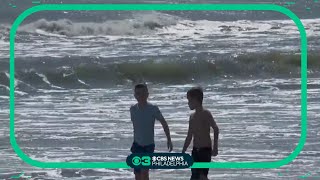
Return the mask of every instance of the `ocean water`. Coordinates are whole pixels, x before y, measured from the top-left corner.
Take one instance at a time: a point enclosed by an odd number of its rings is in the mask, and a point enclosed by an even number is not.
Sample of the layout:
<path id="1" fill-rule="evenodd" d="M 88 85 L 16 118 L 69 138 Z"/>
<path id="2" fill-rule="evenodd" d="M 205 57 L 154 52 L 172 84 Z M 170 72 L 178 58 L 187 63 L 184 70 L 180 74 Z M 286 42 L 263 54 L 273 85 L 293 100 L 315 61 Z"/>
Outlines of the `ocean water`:
<path id="1" fill-rule="evenodd" d="M 133 130 L 129 115 L 129 107 L 136 103 L 132 90 L 135 83 L 144 82 L 148 84 L 151 103 L 158 105 L 169 125 L 175 152 L 181 151 L 187 131 L 188 118 L 191 112 L 187 107 L 186 91 L 197 84 L 204 88 L 204 106 L 211 111 L 220 129 L 219 148 L 219 155 L 211 160 L 217 162 L 260 162 L 281 160 L 290 154 L 297 146 L 301 132 L 301 104 L 300 33 L 293 21 L 275 12 L 228 11 L 220 12 L 184 12 L 160 11 L 138 12 L 79 12 L 67 11 L 65 12 L 43 12 L 32 15 L 20 26 L 16 37 L 15 58 L 15 132 L 17 141 L 23 152 L 35 160 L 61 162 L 115 162 L 126 161 L 133 138 Z M 210 169 L 209 179 L 302 179 L 304 175 L 314 179 L 320 177 L 319 138 L 320 97 L 319 58 L 319 4 L 314 2 L 311 10 L 306 12 L 305 7 L 291 6 L 292 10 L 300 15 L 307 32 L 308 44 L 308 137 L 304 149 L 293 162 L 278 169 Z M 10 145 L 9 134 L 9 44 L 10 20 L 9 16 L 0 27 L 0 110 L 0 179 L 7 179 L 22 172 L 34 179 L 133 179 L 134 175 L 131 169 L 44 169 L 33 167 L 25 163 L 15 154 Z M 150 179 L 190 179 L 190 169 L 183 170 L 151 170 Z M 156 152 L 166 152 L 166 138 L 160 123 L 155 124 Z M 6 10 L 1 14 L 15 14 L 16 12 Z M 27 6 L 22 3 L 21 8 Z"/>

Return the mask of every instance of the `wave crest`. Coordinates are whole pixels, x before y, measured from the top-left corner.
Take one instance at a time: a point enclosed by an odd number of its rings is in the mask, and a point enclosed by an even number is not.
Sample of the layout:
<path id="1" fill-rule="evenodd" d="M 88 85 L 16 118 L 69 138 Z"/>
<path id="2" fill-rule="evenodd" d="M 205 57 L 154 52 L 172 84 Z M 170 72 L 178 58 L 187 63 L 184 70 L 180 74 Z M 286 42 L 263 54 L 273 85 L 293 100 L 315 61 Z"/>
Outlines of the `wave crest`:
<path id="1" fill-rule="evenodd" d="M 49 21 L 45 19 L 41 19 L 31 23 L 19 27 L 19 30 L 27 32 L 36 33 L 44 33 L 61 35 L 72 36 L 82 36 L 105 35 L 143 35 L 148 34 L 154 31 L 154 30 L 173 25 L 177 24 L 177 18 L 159 13 L 152 13 L 147 15 L 142 16 L 138 16 L 133 19 L 117 20 L 111 20 L 99 23 L 97 22 L 74 22 L 68 19 L 62 19 L 55 21 Z"/>
<path id="2" fill-rule="evenodd" d="M 59 61 L 50 59 L 50 61 L 56 63 L 52 65 L 44 65 L 38 61 L 34 63 L 39 66 L 28 69 L 24 64 L 17 68 L 15 73 L 17 81 L 17 87 L 21 86 L 37 88 L 90 88 L 114 86 L 115 85 L 132 84 L 142 82 L 156 83 L 177 84 L 189 83 L 197 81 L 211 81 L 215 78 L 223 78 L 227 77 L 238 78 L 248 78 L 257 77 L 261 78 L 265 77 L 270 78 L 282 76 L 285 77 L 300 77 L 300 54 L 287 55 L 276 53 L 269 54 L 258 54 L 240 55 L 236 57 L 216 57 L 211 60 L 180 60 L 175 59 L 155 60 L 151 60 L 140 62 L 109 62 L 101 60 L 99 61 L 90 59 L 74 61 L 73 63 L 67 63 L 66 59 Z M 320 68 L 319 55 L 309 55 L 308 60 L 309 68 L 308 73 L 318 73 Z M 5 86 L 9 86 L 9 78 L 7 72 L 0 72 L 0 85 Z"/>

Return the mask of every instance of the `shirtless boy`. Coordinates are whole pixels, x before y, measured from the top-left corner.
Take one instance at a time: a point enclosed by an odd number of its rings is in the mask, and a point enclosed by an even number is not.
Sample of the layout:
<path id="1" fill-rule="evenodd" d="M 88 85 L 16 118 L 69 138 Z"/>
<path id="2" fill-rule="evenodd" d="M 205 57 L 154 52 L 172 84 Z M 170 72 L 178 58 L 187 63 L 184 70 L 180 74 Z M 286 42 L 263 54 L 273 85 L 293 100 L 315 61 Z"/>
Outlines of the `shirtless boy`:
<path id="1" fill-rule="evenodd" d="M 187 92 L 188 105 L 191 110 L 195 110 L 195 113 L 191 114 L 189 120 L 189 127 L 187 137 L 186 137 L 182 153 L 185 153 L 193 137 L 193 144 L 192 157 L 195 162 L 211 162 L 211 156 L 218 156 L 218 143 L 219 129 L 212 115 L 208 110 L 204 109 L 202 105 L 203 97 L 203 90 L 199 87 L 194 87 Z M 207 177 L 209 169 L 208 168 L 202 169 L 196 168 L 192 168 L 191 171 L 192 175 L 191 176 L 191 180 L 198 179 L 208 179 Z M 213 147 L 211 142 L 210 133 L 210 126 L 214 130 L 214 134 Z"/>

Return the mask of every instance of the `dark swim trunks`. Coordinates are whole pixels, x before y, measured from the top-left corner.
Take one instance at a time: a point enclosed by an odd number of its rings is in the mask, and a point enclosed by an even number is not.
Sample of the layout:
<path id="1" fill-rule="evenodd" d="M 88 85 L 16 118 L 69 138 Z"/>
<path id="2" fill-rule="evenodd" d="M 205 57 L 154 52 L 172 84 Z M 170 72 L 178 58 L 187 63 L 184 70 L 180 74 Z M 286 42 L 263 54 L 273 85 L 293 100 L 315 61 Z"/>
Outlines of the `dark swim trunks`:
<path id="1" fill-rule="evenodd" d="M 155 144 L 145 145 L 147 146 L 142 146 L 138 144 L 135 142 L 134 141 L 131 148 L 131 152 L 134 153 L 153 153 L 155 148 Z M 135 168 L 134 171 L 134 173 L 140 173 L 141 171 L 141 169 L 137 168 Z"/>
<path id="2" fill-rule="evenodd" d="M 211 157 L 212 149 L 211 147 L 197 148 L 194 147 L 192 151 L 192 157 L 194 162 L 211 162 Z M 209 169 L 207 168 L 191 168 L 192 175 L 191 176 L 191 180 L 198 179 L 200 178 L 200 174 L 205 175 L 203 176 L 207 177 Z"/>

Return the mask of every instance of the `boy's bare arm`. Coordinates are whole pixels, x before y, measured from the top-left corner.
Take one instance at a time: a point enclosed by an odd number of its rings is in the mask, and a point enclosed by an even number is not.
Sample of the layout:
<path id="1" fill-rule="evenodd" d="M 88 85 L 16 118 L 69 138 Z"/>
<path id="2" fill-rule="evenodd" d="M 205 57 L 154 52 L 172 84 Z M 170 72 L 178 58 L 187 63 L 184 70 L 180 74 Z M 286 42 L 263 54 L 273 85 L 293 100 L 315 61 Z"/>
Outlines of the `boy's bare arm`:
<path id="1" fill-rule="evenodd" d="M 192 130 L 191 121 L 191 117 L 190 115 L 189 121 L 189 125 L 187 137 L 186 137 L 183 149 L 182 148 L 182 153 L 186 153 L 185 152 L 189 146 L 192 140 Z"/>
<path id="2" fill-rule="evenodd" d="M 170 131 L 167 123 L 165 119 L 163 118 L 159 119 L 159 120 L 163 128 L 167 138 L 168 146 L 169 151 L 171 152 L 173 148 L 171 138 Z"/>
<path id="3" fill-rule="evenodd" d="M 216 156 L 218 153 L 218 143 L 219 133 L 219 129 L 211 113 L 208 110 L 208 115 L 210 126 L 213 128 L 214 132 L 213 148 L 213 153 L 214 151 L 213 155 Z"/>

